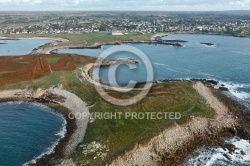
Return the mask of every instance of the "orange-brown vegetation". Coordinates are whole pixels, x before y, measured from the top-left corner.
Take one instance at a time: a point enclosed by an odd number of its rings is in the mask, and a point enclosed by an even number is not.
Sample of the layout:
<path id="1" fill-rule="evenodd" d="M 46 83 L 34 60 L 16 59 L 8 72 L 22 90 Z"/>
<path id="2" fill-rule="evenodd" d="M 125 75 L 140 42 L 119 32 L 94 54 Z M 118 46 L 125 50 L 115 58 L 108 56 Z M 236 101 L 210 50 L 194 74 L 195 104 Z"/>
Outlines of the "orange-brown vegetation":
<path id="1" fill-rule="evenodd" d="M 0 86 L 6 85 L 7 84 L 16 83 L 22 81 L 31 80 L 39 78 L 47 75 L 51 73 L 51 71 L 59 71 L 71 70 L 75 69 L 78 62 L 80 62 L 80 56 L 67 55 L 63 54 L 53 54 L 49 55 L 35 55 L 13 56 L 0 56 Z M 48 61 L 49 58 L 59 58 L 58 62 L 53 63 L 49 64 Z M 87 57 L 86 60 L 91 60 L 91 58 Z"/>

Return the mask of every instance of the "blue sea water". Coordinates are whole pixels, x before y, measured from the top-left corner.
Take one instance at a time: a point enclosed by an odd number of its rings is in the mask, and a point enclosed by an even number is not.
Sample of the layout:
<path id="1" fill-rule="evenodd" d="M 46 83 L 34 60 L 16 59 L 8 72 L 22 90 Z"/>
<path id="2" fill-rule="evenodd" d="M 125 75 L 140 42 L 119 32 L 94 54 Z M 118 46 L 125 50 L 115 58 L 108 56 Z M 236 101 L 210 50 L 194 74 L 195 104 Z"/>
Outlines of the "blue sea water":
<path id="1" fill-rule="evenodd" d="M 188 41 L 187 43 L 183 43 L 183 47 L 176 47 L 165 45 L 132 44 L 129 44 L 140 49 L 147 55 L 153 65 L 154 73 L 154 80 L 175 79 L 184 79 L 197 78 L 212 79 L 220 81 L 220 84 L 223 84 L 229 88 L 232 94 L 247 104 L 250 104 L 250 38 L 244 38 L 227 36 L 209 35 L 179 34 L 174 35 L 169 35 L 163 39 L 179 39 Z M 117 68 L 116 77 L 116 81 L 121 84 L 126 84 L 131 80 L 142 82 L 146 80 L 147 73 L 143 62 L 139 59 L 139 64 L 136 69 L 131 69 L 126 65 L 122 65 Z M 73 53 L 97 57 L 105 50 L 113 46 L 104 46 L 100 49 L 63 49 L 59 50 L 59 53 Z M 137 55 L 125 52 L 121 52 L 118 54 L 114 54 L 108 57 L 110 59 L 117 59 L 130 57 L 138 59 Z M 108 72 L 112 67 L 108 68 L 101 68 L 100 77 L 104 82 L 114 83 L 108 77 Z M 216 46 L 210 47 L 201 44 L 201 42 L 207 42 L 216 44 Z"/>
<path id="2" fill-rule="evenodd" d="M 0 44 L 0 56 L 7 55 L 25 55 L 31 53 L 33 49 L 38 47 L 47 43 L 49 43 L 53 42 L 53 40 L 41 39 L 30 39 L 12 40 L 1 40 L 0 38 L 0 43 L 6 43 L 4 44 Z"/>
<path id="3" fill-rule="evenodd" d="M 65 121 L 62 115 L 55 112 L 49 108 L 41 105 L 31 103 L 19 102 L 11 102 L 7 103 L 0 103 L 0 166 L 20 166 L 24 164 L 29 164 L 35 162 L 35 159 L 41 157 L 41 155 L 50 153 L 58 142 L 58 140 L 64 136 L 65 128 Z"/>
<path id="4" fill-rule="evenodd" d="M 154 80 L 177 79 L 187 79 L 196 78 L 213 79 L 219 81 L 217 88 L 222 85 L 226 86 L 230 90 L 231 94 L 250 108 L 250 38 L 244 38 L 227 36 L 209 35 L 183 34 L 165 36 L 163 39 L 177 39 L 189 41 L 187 43 L 183 43 L 183 47 L 178 47 L 163 45 L 133 44 L 129 44 L 142 50 L 149 57 L 154 69 Z M 233 144 L 238 148 L 235 153 L 231 154 L 227 151 L 225 151 L 219 147 L 215 147 L 208 149 L 200 149 L 196 152 L 200 154 L 199 155 L 187 161 L 186 165 L 226 166 L 243 166 L 250 165 L 250 145 L 249 140 L 239 140 L 234 138 L 227 141 Z M 142 60 L 133 54 L 125 52 L 119 52 L 121 53 L 109 55 L 108 59 L 118 59 L 131 57 L 139 60 L 140 63 L 138 64 L 136 69 L 131 69 L 126 65 L 120 65 L 116 71 L 116 81 L 120 84 L 126 84 L 131 80 L 142 82 L 146 80 L 146 70 Z M 59 50 L 59 53 L 73 53 L 97 57 L 105 50 L 113 46 L 104 46 L 100 49 L 65 49 Z M 113 79 L 109 79 L 108 72 L 112 67 L 108 68 L 102 68 L 99 76 L 102 81 L 114 84 Z M 216 46 L 208 46 L 201 44 L 201 42 L 214 43 Z M 226 153 L 231 157 L 232 161 L 230 161 L 222 154 Z M 245 155 L 241 155 L 239 151 L 244 151 Z"/>

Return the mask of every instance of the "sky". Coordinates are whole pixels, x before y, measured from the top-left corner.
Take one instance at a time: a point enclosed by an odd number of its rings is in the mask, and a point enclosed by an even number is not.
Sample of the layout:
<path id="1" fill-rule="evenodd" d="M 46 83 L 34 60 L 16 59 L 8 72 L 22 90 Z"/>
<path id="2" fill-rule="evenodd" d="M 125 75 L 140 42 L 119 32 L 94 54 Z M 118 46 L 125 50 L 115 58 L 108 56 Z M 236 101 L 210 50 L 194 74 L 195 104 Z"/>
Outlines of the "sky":
<path id="1" fill-rule="evenodd" d="M 108 10 L 117 11 L 121 10 L 128 11 L 132 10 L 137 11 L 213 11 L 236 10 L 250 10 L 250 0 L 0 0 L 0 11 L 79 11 L 77 10 L 85 11 L 110 11 Z"/>

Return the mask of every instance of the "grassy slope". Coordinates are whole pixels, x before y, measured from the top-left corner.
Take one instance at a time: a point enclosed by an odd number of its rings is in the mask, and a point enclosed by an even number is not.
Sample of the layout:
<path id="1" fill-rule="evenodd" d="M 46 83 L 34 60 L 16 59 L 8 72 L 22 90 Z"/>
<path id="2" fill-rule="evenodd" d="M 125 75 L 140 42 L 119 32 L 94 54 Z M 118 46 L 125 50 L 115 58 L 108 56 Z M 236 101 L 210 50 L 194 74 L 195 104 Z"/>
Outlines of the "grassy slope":
<path id="1" fill-rule="evenodd" d="M 182 119 L 175 121 L 178 123 L 183 123 L 187 121 L 191 115 L 204 116 L 209 117 L 213 116 L 213 113 L 192 87 L 192 83 L 188 82 L 168 83 L 156 85 L 153 89 L 155 90 L 151 95 L 145 98 L 139 103 L 133 106 L 123 107 L 113 105 L 106 102 L 98 96 L 96 91 L 93 86 L 86 82 L 81 83 L 76 76 L 77 74 L 77 69 L 70 71 L 53 71 L 53 73 L 45 77 L 31 81 L 27 81 L 5 86 L 0 88 L 1 89 L 26 88 L 31 88 L 35 89 L 40 88 L 47 88 L 55 85 L 62 84 L 64 88 L 71 92 L 76 94 L 90 105 L 95 105 L 89 110 L 92 112 L 117 112 L 115 111 L 123 112 L 127 111 L 134 112 L 182 112 Z M 116 155 L 121 153 L 125 150 L 130 149 L 137 143 L 142 143 L 146 141 L 151 137 L 157 134 L 162 130 L 174 123 L 174 120 L 154 120 L 142 119 L 144 120 L 126 119 L 123 118 L 118 120 L 113 119 L 105 120 L 96 120 L 92 123 L 89 124 L 85 138 L 81 144 L 88 144 L 94 141 L 98 142 L 107 147 L 102 150 L 98 150 L 94 152 L 86 154 L 82 153 L 83 149 L 79 146 L 75 152 L 71 156 L 78 165 L 82 164 L 85 165 L 102 165 Z M 78 66 L 83 66 L 88 62 L 83 56 Z M 107 154 L 105 158 L 98 157 L 99 154 L 103 154 Z M 157 95 L 158 91 L 166 93 L 162 95 Z"/>

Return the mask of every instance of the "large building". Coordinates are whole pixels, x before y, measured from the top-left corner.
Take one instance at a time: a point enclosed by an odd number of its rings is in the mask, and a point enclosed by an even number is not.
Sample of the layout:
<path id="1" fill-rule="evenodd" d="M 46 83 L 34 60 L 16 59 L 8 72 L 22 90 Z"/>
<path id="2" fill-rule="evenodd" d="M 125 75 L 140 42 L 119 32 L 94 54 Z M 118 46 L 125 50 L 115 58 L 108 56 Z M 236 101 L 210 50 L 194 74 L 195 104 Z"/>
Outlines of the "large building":
<path id="1" fill-rule="evenodd" d="M 124 33 L 117 31 L 112 31 L 112 35 L 124 35 Z"/>

